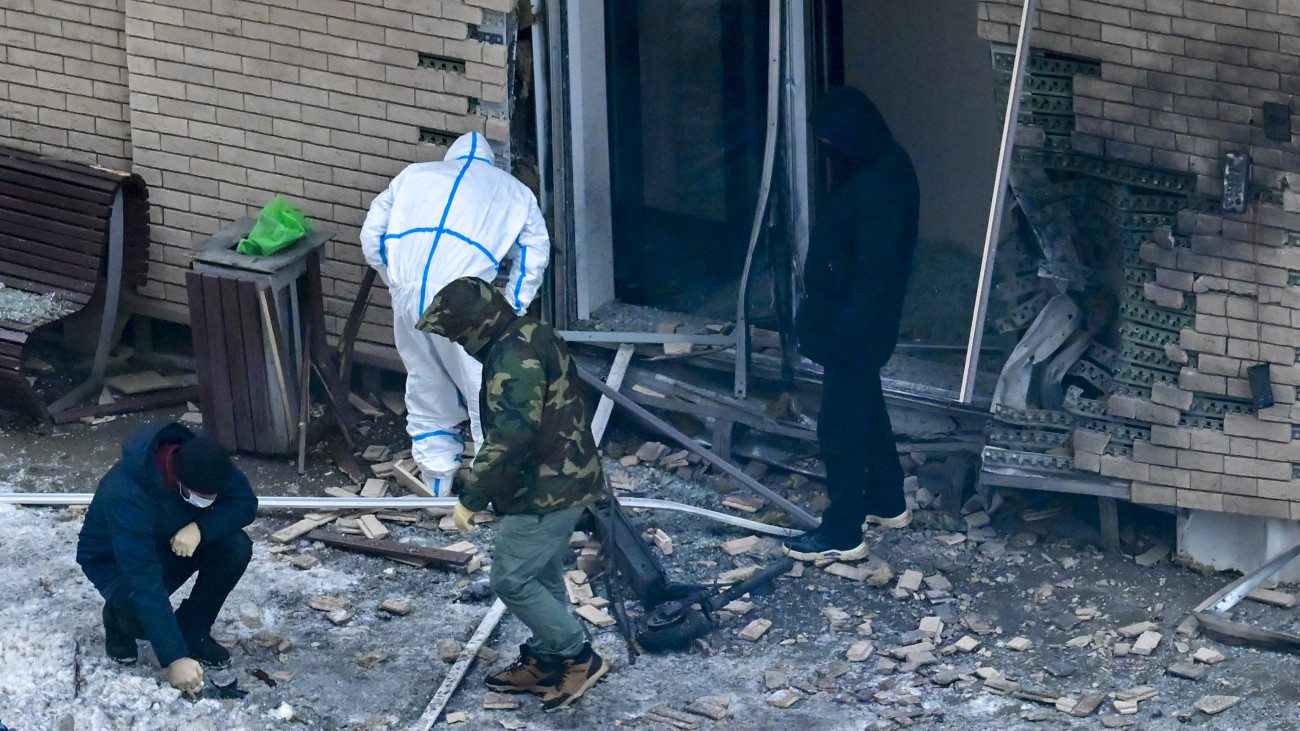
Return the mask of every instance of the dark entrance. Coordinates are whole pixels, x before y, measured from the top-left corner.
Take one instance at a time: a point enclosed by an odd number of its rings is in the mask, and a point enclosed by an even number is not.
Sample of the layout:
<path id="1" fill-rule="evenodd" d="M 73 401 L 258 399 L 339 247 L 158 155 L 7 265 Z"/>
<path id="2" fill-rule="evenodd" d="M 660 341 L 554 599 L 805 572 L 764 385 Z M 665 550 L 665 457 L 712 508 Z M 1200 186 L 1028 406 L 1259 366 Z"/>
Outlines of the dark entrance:
<path id="1" fill-rule="evenodd" d="M 616 297 L 622 302 L 690 313 L 713 313 L 729 300 L 733 312 L 737 285 L 748 241 L 762 162 L 766 101 L 767 0 L 606 0 L 607 67 Z"/>

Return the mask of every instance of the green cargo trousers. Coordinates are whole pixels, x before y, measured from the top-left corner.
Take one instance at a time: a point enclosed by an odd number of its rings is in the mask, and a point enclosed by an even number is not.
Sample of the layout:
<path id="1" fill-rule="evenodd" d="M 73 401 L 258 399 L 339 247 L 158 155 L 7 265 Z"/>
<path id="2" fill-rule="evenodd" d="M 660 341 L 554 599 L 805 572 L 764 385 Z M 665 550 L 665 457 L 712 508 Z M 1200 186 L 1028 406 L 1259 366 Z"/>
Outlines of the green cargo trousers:
<path id="1" fill-rule="evenodd" d="M 502 601 L 533 633 L 529 644 L 534 655 L 545 661 L 557 661 L 578 655 L 586 639 L 582 627 L 571 612 L 563 579 L 563 562 L 572 533 L 583 508 L 573 507 L 542 515 L 525 514 L 507 515 L 501 518 L 492 551 L 491 587 Z"/>

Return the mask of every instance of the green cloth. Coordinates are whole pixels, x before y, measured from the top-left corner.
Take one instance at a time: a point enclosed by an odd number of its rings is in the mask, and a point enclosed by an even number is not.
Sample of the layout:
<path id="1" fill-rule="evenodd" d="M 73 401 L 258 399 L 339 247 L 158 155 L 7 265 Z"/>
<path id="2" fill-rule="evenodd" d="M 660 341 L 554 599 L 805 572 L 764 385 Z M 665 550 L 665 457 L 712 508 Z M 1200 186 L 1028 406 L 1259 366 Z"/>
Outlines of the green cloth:
<path id="1" fill-rule="evenodd" d="M 297 241 L 311 229 L 303 211 L 279 196 L 271 199 L 261 211 L 255 224 L 248 236 L 240 241 L 237 248 L 238 253 L 250 255 L 267 256 L 287 247 Z"/>
<path id="2" fill-rule="evenodd" d="M 543 514 L 512 514 L 501 518 L 492 550 L 491 587 L 502 601 L 533 633 L 529 643 L 534 655 L 544 661 L 557 661 L 576 656 L 583 648 L 586 637 L 582 627 L 570 611 L 563 576 L 563 563 L 572 533 L 583 508 L 572 507 Z"/>

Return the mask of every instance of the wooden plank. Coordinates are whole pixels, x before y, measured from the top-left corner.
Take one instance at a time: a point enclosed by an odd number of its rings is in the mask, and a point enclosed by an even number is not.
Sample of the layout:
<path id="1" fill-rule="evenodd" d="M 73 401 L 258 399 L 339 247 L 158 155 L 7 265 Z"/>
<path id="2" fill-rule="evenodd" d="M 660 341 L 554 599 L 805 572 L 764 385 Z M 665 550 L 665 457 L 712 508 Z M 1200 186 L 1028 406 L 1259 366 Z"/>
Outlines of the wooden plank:
<path id="1" fill-rule="evenodd" d="M 243 358 L 244 340 L 241 326 L 238 280 L 217 277 L 221 293 L 221 318 L 222 336 L 225 341 L 235 431 L 234 435 L 238 450 L 254 451 L 257 445 L 253 439 L 252 406 L 250 401 L 248 377 Z"/>
<path id="2" fill-rule="evenodd" d="M 204 312 L 203 284 L 202 275 L 189 269 L 186 273 L 187 296 L 192 338 L 199 374 L 199 403 L 201 411 L 206 412 L 204 416 L 205 424 L 209 424 L 209 415 L 215 416 L 213 412 L 213 383 L 209 365 L 212 357 L 212 347 L 209 341 L 208 322 Z"/>
<path id="3" fill-rule="evenodd" d="M 619 390 L 635 350 L 635 346 L 631 344 L 621 344 L 618 350 L 606 380 L 607 384 L 615 390 Z M 614 403 L 608 396 L 601 395 L 591 425 L 591 429 L 595 444 L 599 446 L 603 438 L 604 432 L 613 409 Z"/>
<path id="4" fill-rule="evenodd" d="M 64 200 L 76 201 L 77 199 L 60 196 L 38 196 L 38 201 L 7 195 L 0 189 L 0 208 L 19 212 L 22 216 L 32 218 L 38 221 L 73 227 L 91 234 L 97 232 L 101 235 L 106 232 L 111 207 L 101 207 L 95 213 L 87 213 L 63 207 L 57 203 Z"/>
<path id="5" fill-rule="evenodd" d="M 102 201 L 92 201 L 83 197 L 85 188 L 10 170 L 0 181 L 0 195 L 25 200 L 43 203 L 87 215 L 107 218 L 111 207 L 111 197 L 105 196 Z"/>
<path id="6" fill-rule="evenodd" d="M 358 517 L 358 524 L 366 538 L 371 539 L 382 539 L 389 534 L 389 530 L 373 515 L 366 515 Z"/>
<path id="7" fill-rule="evenodd" d="M 309 514 L 296 522 L 272 534 L 271 540 L 278 543 L 286 543 L 307 534 L 337 518 L 338 513 L 327 513 L 314 516 Z"/>
<path id="8" fill-rule="evenodd" d="M 504 615 L 506 608 L 501 599 L 496 598 L 488 612 L 462 650 L 460 656 L 450 669 L 419 719 L 409 727 L 413 731 L 430 731 L 436 722 L 480 650 Z"/>
<path id="9" fill-rule="evenodd" d="M 431 565 L 436 567 L 454 571 L 462 571 L 468 566 L 473 558 L 470 554 L 441 549 L 410 545 L 390 540 L 371 539 L 346 535 L 317 529 L 312 531 L 306 535 L 306 539 L 318 541 L 334 547 L 375 554 L 399 560 L 417 562 L 422 567 Z"/>
<path id="10" fill-rule="evenodd" d="M 90 270 L 91 278 L 96 278 L 106 258 L 104 247 L 98 247 L 100 251 L 87 251 L 95 247 L 69 246 L 67 241 L 45 242 L 26 239 L 19 239 L 0 231 L 0 247 L 13 250 L 20 256 L 14 260 L 23 264 L 30 260 L 22 258 L 23 255 L 60 262 Z"/>
<path id="11" fill-rule="evenodd" d="M 0 257 L 0 280 L 6 281 L 7 285 L 41 294 L 47 294 L 51 292 L 69 292 L 82 294 L 88 299 L 94 290 L 97 282 L 22 265 Z"/>
<path id="12" fill-rule="evenodd" d="M 199 398 L 200 391 L 196 385 L 182 388 L 159 391 L 118 399 L 107 405 L 93 404 L 67 409 L 51 416 L 56 424 L 64 424 L 88 417 L 98 417 L 138 412 L 179 405 Z"/>
<path id="13" fill-rule="evenodd" d="M 108 247 L 73 239 L 61 239 L 57 237 L 48 237 L 39 242 L 35 239 L 19 237 L 12 232 L 0 232 L 0 251 L 7 255 L 11 249 L 19 256 L 29 249 L 48 259 L 59 259 L 99 270 L 108 254 Z"/>
<path id="14" fill-rule="evenodd" d="M 0 330 L 0 352 L 3 352 L 7 347 L 16 346 L 19 353 L 22 347 L 30 337 L 32 329 L 27 326 L 17 323 L 11 323 L 8 321 L 4 321 L 4 325 Z"/>
<path id="15" fill-rule="evenodd" d="M 0 183 L 0 194 L 11 195 L 18 199 L 27 196 L 44 198 L 53 204 L 85 213 L 92 216 L 102 215 L 107 217 L 109 208 L 113 206 L 113 196 L 106 193 L 87 195 L 86 187 L 42 177 L 16 170 L 8 170 Z M 4 169 L 4 165 L 0 165 L 0 169 Z"/>
<path id="16" fill-rule="evenodd" d="M 106 228 L 96 231 L 78 226 L 38 217 L 14 210 L 0 207 L 0 222 L 7 231 L 23 237 L 28 232 L 35 238 L 41 238 L 47 235 L 59 236 L 93 243 L 105 238 Z"/>
<path id="17" fill-rule="evenodd" d="M 227 449 L 236 449 L 236 425 L 234 417 L 234 406 L 225 335 L 222 331 L 222 295 L 219 277 L 202 275 L 203 291 L 203 310 L 200 314 L 207 322 L 208 343 L 212 347 L 207 365 L 212 381 L 213 396 L 210 412 L 208 404 L 203 404 L 204 423 L 214 427 L 217 437 Z"/>
<path id="18" fill-rule="evenodd" d="M 278 405 L 270 403 L 270 392 L 267 385 L 265 342 L 258 288 L 253 281 L 239 280 L 238 285 L 239 308 L 241 315 L 239 325 L 243 339 L 243 368 L 247 378 L 253 430 L 252 438 L 257 450 L 265 452 L 276 451 L 275 436 L 268 409 Z"/>
<path id="19" fill-rule="evenodd" d="M 103 258 L 107 256 L 106 238 L 94 241 L 89 241 L 65 237 L 59 234 L 6 224 L 2 229 L 6 242 L 6 248 L 16 249 L 19 254 L 32 242 L 44 243 L 55 247 L 96 257 Z"/>
<path id="20" fill-rule="evenodd" d="M 0 155 L 0 168 L 25 172 L 44 178 L 66 184 L 72 184 L 85 189 L 86 197 L 91 198 L 96 195 L 106 195 L 110 202 L 115 189 L 125 180 L 123 176 L 104 171 L 98 171 L 93 167 L 40 156 L 25 154 L 7 147 Z"/>

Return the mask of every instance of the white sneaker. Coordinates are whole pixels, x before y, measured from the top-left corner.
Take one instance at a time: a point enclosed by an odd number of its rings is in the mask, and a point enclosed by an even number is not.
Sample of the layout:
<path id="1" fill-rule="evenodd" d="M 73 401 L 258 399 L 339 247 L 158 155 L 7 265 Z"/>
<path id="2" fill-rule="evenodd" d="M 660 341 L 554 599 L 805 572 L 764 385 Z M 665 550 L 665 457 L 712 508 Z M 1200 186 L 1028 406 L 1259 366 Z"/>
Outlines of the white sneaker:
<path id="1" fill-rule="evenodd" d="M 906 527 L 912 522 L 913 516 L 912 512 L 909 508 L 897 516 L 891 518 L 887 518 L 873 515 L 866 516 L 863 525 L 864 529 L 871 524 L 879 525 L 886 528 L 895 529 L 900 529 Z"/>

